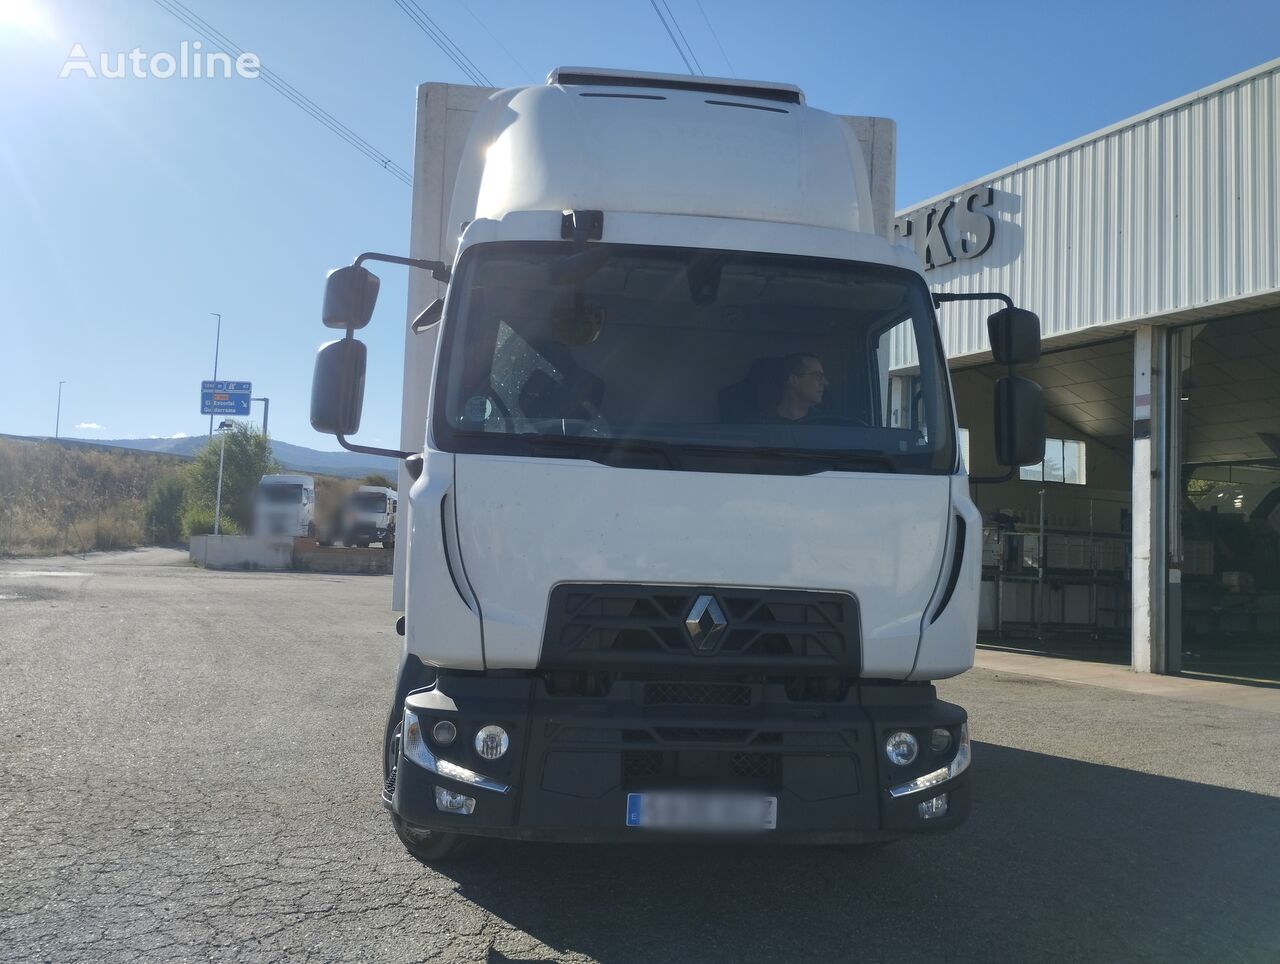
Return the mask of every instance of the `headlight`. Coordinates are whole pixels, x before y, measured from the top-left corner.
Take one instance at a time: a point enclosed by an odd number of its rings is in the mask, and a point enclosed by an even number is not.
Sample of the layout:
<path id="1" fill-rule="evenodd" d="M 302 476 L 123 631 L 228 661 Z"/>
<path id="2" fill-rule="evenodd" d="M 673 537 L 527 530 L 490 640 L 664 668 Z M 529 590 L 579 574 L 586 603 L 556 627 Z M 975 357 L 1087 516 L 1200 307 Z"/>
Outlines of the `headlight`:
<path id="1" fill-rule="evenodd" d="M 419 718 L 415 711 L 405 708 L 402 730 L 402 749 L 405 757 L 427 770 L 445 777 L 499 793 L 508 793 L 511 788 L 479 773 L 437 756 L 426 743 Z"/>
<path id="2" fill-rule="evenodd" d="M 501 726 L 490 724 L 482 727 L 477 733 L 475 740 L 475 749 L 480 756 L 487 760 L 496 760 L 503 756 L 508 750 L 510 741 L 507 733 Z"/>
<path id="3" fill-rule="evenodd" d="M 971 750 L 966 723 L 961 725 L 959 742 L 955 756 L 949 765 L 931 772 L 901 785 L 890 789 L 891 796 L 895 798 L 924 790 L 938 785 L 957 776 L 969 767 L 971 760 Z"/>
<path id="4" fill-rule="evenodd" d="M 918 743 L 914 735 L 906 731 L 898 731 L 891 734 L 886 741 L 885 746 L 886 756 L 891 763 L 900 766 L 906 766 L 914 762 L 918 754 Z"/>

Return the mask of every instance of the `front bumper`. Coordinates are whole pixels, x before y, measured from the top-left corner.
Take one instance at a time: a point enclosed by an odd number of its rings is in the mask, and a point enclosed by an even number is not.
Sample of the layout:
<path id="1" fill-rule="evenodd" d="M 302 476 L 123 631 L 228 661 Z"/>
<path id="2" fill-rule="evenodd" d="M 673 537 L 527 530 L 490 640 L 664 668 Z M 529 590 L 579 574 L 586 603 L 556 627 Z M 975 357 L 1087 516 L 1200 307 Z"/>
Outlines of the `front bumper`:
<path id="1" fill-rule="evenodd" d="M 442 672 L 434 686 L 410 692 L 403 705 L 419 718 L 424 735 L 441 719 L 455 723 L 458 735 L 452 745 L 429 747 L 439 758 L 479 773 L 506 790 L 480 788 L 423 767 L 400 751 L 384 788 L 383 803 L 407 823 L 427 829 L 508 838 L 577 841 L 634 841 L 687 836 L 624 826 L 628 793 L 672 789 L 739 790 L 778 797 L 777 829 L 750 835 L 764 842 L 866 842 L 909 832 L 943 832 L 963 824 L 969 809 L 968 770 L 920 792 L 894 797 L 889 790 L 948 765 L 955 756 L 967 715 L 960 707 L 939 701 L 931 685 L 851 686 L 842 698 L 814 701 L 790 699 L 781 683 L 616 681 L 606 695 L 583 698 L 549 695 L 542 679 Z M 675 705 L 653 702 L 654 687 L 705 687 L 697 693 L 717 701 L 716 687 L 732 695 L 732 705 Z M 482 760 L 471 745 L 477 729 L 495 722 L 509 733 L 512 748 L 498 761 Z M 882 751 L 886 736 L 899 728 L 917 733 L 921 752 L 913 765 L 890 765 Z M 467 815 L 439 811 L 434 797 L 437 786 L 475 798 L 474 811 Z M 932 753 L 927 734 L 939 726 L 955 735 L 948 752 Z M 924 819 L 918 804 L 946 793 L 946 814 Z"/>

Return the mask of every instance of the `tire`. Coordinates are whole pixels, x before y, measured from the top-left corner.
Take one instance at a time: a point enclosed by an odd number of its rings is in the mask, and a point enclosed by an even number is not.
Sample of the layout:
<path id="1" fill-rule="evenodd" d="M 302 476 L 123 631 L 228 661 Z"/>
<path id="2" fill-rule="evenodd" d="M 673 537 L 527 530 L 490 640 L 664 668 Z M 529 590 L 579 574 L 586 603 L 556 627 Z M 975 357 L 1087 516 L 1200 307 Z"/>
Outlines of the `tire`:
<path id="1" fill-rule="evenodd" d="M 431 830 L 414 826 L 403 821 L 399 816 L 392 814 L 391 821 L 394 829 L 406 851 L 420 862 L 429 865 L 456 860 L 465 857 L 471 848 L 472 840 L 464 835 Z"/>
<path id="2" fill-rule="evenodd" d="M 306 533 L 307 537 L 314 539 L 316 536 L 316 527 L 313 521 L 312 523 L 308 523 Z"/>
<path id="3" fill-rule="evenodd" d="M 356 541 L 356 546 L 361 549 L 365 549 L 369 548 L 370 543 L 368 539 L 360 539 Z"/>
<path id="4" fill-rule="evenodd" d="M 394 539 L 391 537 L 387 537 L 382 540 L 382 547 L 388 551 L 394 551 Z"/>

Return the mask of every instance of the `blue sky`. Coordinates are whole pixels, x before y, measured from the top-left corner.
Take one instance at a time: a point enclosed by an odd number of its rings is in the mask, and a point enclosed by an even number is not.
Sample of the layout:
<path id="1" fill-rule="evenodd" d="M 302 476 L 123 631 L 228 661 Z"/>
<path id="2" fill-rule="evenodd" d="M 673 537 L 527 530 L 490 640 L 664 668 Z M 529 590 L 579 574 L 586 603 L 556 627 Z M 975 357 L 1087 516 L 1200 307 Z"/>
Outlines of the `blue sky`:
<path id="1" fill-rule="evenodd" d="M 64 379 L 62 433 L 87 438 L 163 436 L 207 430 L 198 408 L 199 381 L 211 377 L 215 322 L 210 312 L 223 314 L 220 377 L 248 380 L 271 399 L 271 430 L 276 438 L 319 448 L 337 447 L 306 420 L 313 350 L 326 336 L 318 314 L 325 271 L 365 249 L 407 253 L 410 190 L 258 80 L 57 77 L 75 42 L 96 62 L 98 53 L 174 51 L 197 35 L 151 0 L 0 0 L 0 433 L 52 434 L 58 381 Z M 902 207 L 1280 55 L 1280 4 L 1273 2 L 1162 3 L 857 3 L 666 0 L 706 73 L 797 83 L 813 105 L 841 113 L 888 115 L 898 121 L 898 203 Z M 406 169 L 411 169 L 415 86 L 424 81 L 467 82 L 464 76 L 392 0 L 183 0 L 188 7 Z M 556 64 L 580 64 L 684 72 L 683 63 L 648 1 L 418 0 L 422 7 L 498 87 L 538 81 Z M 382 301 L 369 329 L 370 367 L 362 440 L 395 445 L 398 429 L 405 277 L 384 267 Z"/>

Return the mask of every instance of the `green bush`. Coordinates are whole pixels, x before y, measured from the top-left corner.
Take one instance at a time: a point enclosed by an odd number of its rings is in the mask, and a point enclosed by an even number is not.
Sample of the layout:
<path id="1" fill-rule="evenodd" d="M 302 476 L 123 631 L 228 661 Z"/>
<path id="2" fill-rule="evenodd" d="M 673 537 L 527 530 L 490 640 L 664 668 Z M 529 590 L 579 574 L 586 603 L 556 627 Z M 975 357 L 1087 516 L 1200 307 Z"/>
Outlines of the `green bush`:
<path id="1" fill-rule="evenodd" d="M 212 534 L 214 529 L 215 514 L 214 509 L 201 505 L 187 505 L 183 511 L 182 516 L 182 530 L 187 538 L 197 535 Z M 237 535 L 242 533 L 241 527 L 231 518 L 224 511 L 220 521 L 220 534 L 229 535 Z"/>
<path id="2" fill-rule="evenodd" d="M 151 486 L 144 507 L 144 525 L 147 541 L 153 544 L 165 545 L 179 542 L 183 534 L 183 508 L 185 500 L 185 486 L 182 478 L 174 476 L 156 480 Z"/>
<path id="3" fill-rule="evenodd" d="M 207 515 L 208 527 L 194 533 L 211 532 L 219 478 L 219 463 L 222 462 L 222 531 L 239 533 L 250 530 L 253 523 L 253 501 L 256 488 L 262 476 L 275 472 L 278 467 L 271 455 L 269 443 L 265 435 L 245 423 L 234 423 L 234 427 L 225 434 L 225 455 L 223 435 L 215 435 L 196 455 L 184 472 L 185 490 L 184 527 L 187 535 L 194 534 L 186 513 L 199 508 L 204 514 L 194 518 L 202 519 Z"/>

